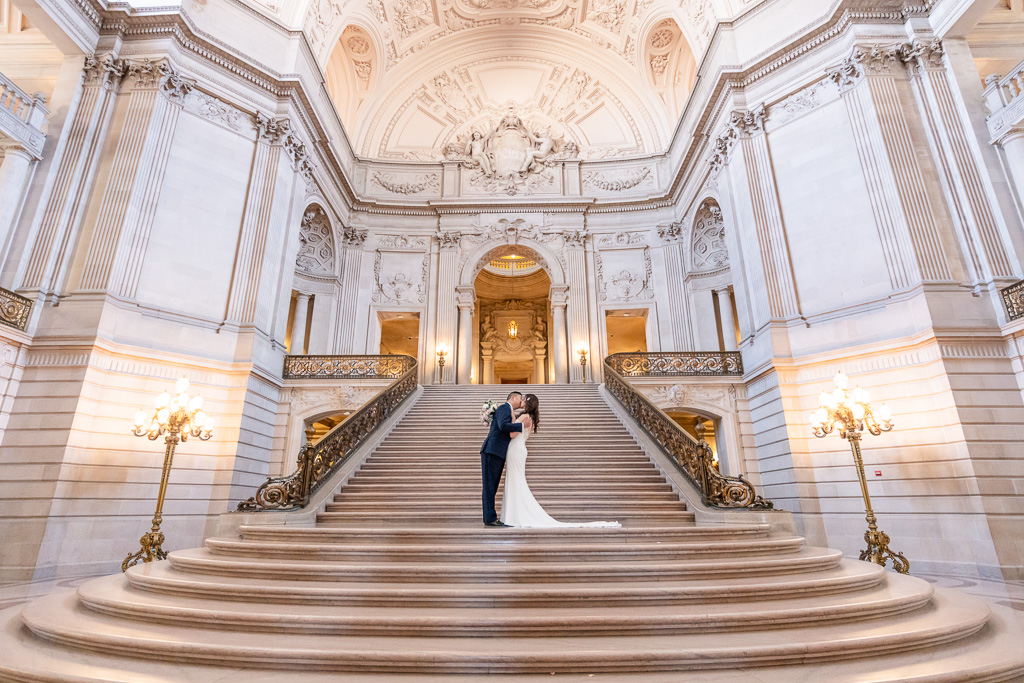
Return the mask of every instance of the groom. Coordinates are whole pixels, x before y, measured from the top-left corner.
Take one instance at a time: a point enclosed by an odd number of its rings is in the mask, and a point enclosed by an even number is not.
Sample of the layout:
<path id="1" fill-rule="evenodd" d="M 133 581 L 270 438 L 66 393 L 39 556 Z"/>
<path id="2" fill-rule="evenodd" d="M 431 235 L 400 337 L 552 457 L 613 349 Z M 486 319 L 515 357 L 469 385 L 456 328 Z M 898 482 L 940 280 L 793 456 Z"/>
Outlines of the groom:
<path id="1" fill-rule="evenodd" d="M 523 432 L 524 426 L 529 426 L 530 419 L 528 415 L 521 424 L 514 422 L 514 411 L 523 406 L 523 395 L 516 391 L 509 393 L 506 403 L 498 407 L 492 419 L 488 435 L 481 449 L 483 520 L 486 527 L 504 527 L 509 526 L 499 521 L 495 509 L 495 497 L 505 464 L 505 460 L 512 433 Z"/>

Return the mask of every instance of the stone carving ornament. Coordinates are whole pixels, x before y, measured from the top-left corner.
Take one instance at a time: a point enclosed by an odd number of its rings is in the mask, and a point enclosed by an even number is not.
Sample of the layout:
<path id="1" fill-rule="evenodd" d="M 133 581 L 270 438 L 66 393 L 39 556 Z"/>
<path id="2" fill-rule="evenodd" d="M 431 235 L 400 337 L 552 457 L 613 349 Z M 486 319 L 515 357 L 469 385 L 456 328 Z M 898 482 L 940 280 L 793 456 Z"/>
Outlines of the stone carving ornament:
<path id="1" fill-rule="evenodd" d="M 555 137 L 548 125 L 533 130 L 527 126 L 517 112 L 514 105 L 509 103 L 505 114 L 494 128 L 488 131 L 472 130 L 468 136 L 446 150 L 446 156 L 462 160 L 465 166 L 476 171 L 470 180 L 471 184 L 484 187 L 491 191 L 503 191 L 511 195 L 530 186 L 531 176 L 544 176 L 546 169 L 559 159 L 577 155 L 576 143 Z"/>
<path id="2" fill-rule="evenodd" d="M 692 264 L 694 271 L 712 271 L 729 266 L 729 260 L 724 235 L 724 223 L 721 211 L 717 204 L 709 200 L 701 205 L 696 215 L 691 246 L 692 256 Z"/>
<path id="3" fill-rule="evenodd" d="M 299 237 L 300 245 L 296 261 L 296 267 L 300 270 L 311 275 L 324 276 L 333 276 L 335 271 L 335 251 L 329 219 L 320 207 L 316 207 L 306 212 L 302 220 Z"/>

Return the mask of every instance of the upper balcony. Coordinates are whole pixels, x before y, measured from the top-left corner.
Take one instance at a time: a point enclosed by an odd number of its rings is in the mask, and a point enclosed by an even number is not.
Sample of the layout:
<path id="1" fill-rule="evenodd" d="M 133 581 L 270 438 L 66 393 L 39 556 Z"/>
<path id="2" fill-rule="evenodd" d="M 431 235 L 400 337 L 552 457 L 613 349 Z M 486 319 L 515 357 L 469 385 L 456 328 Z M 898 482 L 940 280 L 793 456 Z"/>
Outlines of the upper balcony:
<path id="1" fill-rule="evenodd" d="M 18 144 L 38 159 L 42 157 L 45 134 L 41 131 L 48 111 L 45 105 L 45 98 L 40 94 L 29 96 L 8 78 L 0 72 L 0 145 Z"/>

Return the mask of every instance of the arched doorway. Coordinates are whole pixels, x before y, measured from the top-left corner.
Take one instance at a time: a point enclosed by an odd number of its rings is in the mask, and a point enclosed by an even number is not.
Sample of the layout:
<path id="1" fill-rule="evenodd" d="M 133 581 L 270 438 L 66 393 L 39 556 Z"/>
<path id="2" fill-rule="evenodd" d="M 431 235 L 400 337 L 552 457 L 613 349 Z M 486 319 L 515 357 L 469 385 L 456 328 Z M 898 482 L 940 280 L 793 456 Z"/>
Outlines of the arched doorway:
<path id="1" fill-rule="evenodd" d="M 478 358 L 474 359 L 479 383 L 546 383 L 553 374 L 548 366 L 548 332 L 551 328 L 549 297 L 551 282 L 545 270 L 531 257 L 515 251 L 514 247 L 510 253 L 495 257 L 480 271 L 474 283 L 477 300 L 476 328 L 474 334 L 480 350 Z"/>
<path id="2" fill-rule="evenodd" d="M 508 244 L 485 244 L 468 258 L 461 273 L 460 296 L 458 375 L 461 383 L 470 378 L 473 383 L 550 383 L 567 382 L 566 294 L 567 290 L 561 265 L 543 245 L 511 240 Z"/>

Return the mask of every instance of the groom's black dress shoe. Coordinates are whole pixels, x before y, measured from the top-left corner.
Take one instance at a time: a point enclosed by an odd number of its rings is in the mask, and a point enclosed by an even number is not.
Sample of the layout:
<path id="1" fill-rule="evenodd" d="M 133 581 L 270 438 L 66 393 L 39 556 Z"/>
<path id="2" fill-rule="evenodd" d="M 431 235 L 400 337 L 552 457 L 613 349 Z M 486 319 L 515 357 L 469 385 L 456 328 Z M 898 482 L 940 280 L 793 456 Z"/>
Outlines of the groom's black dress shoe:
<path id="1" fill-rule="evenodd" d="M 509 526 L 500 521 L 496 520 L 491 522 L 485 522 L 483 526 L 490 527 L 497 527 L 508 528 Z"/>

